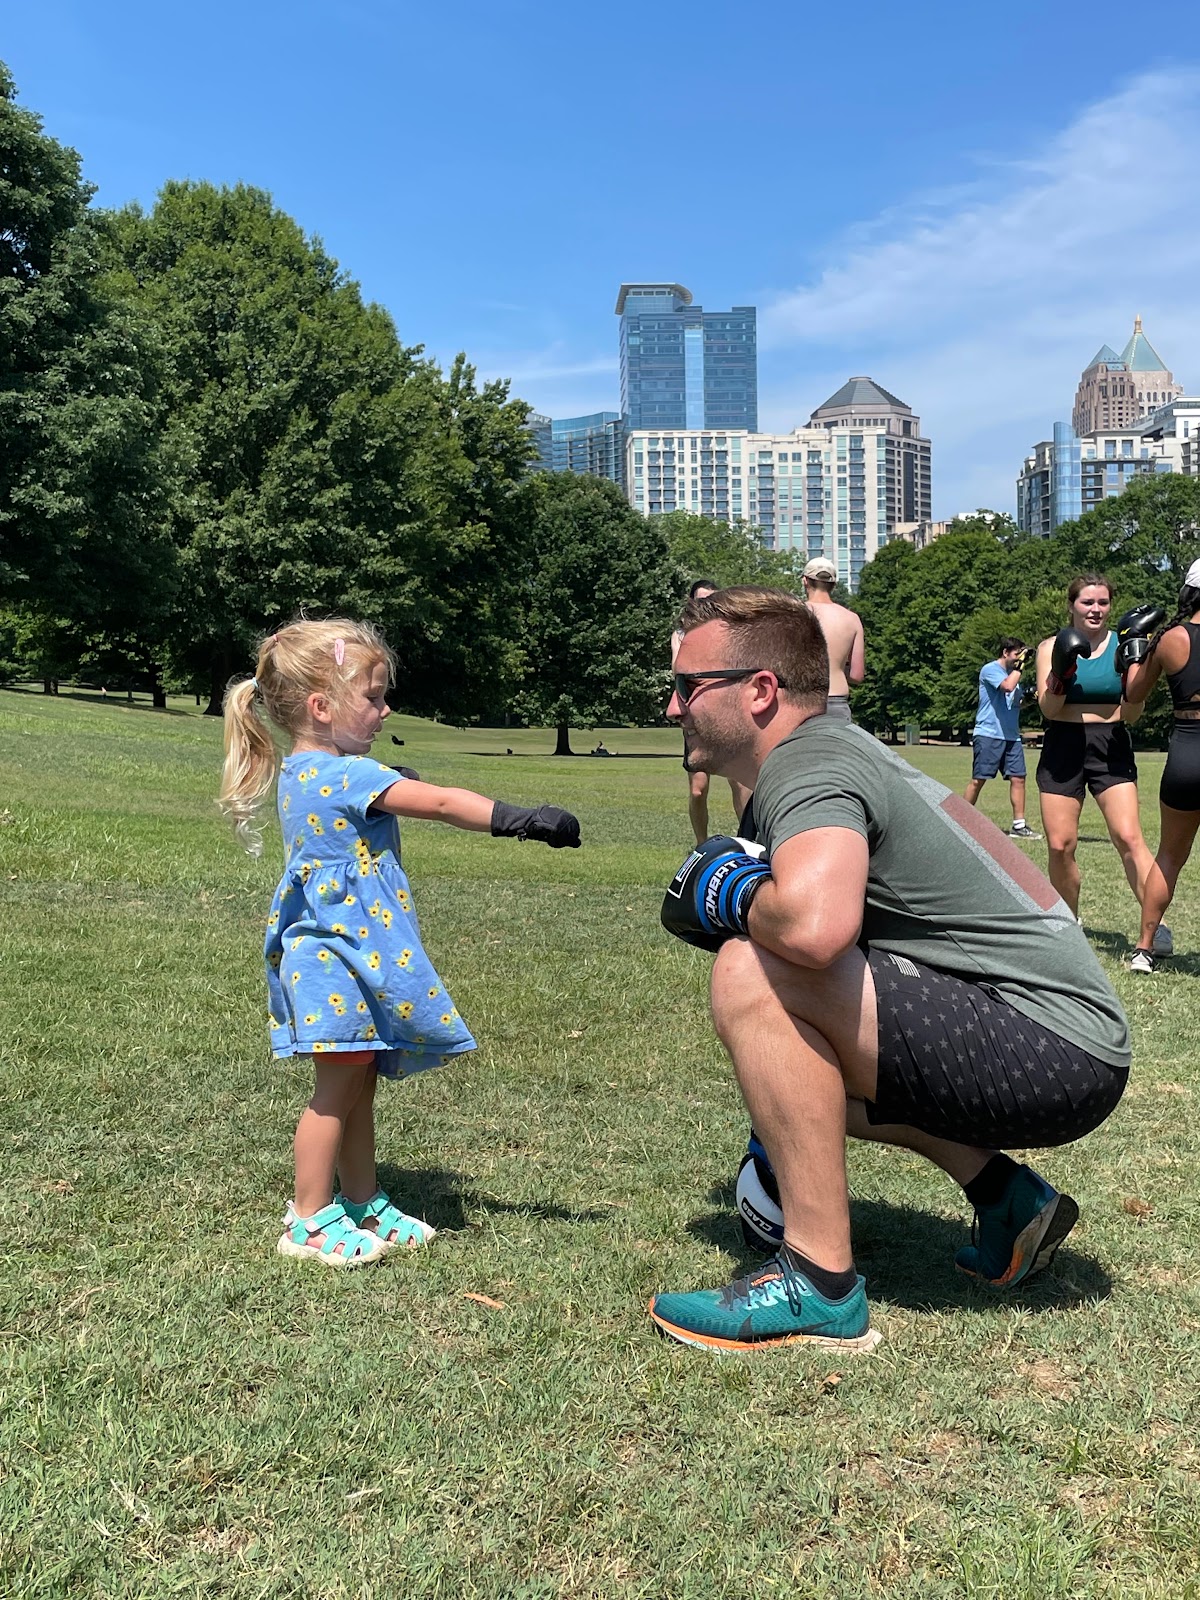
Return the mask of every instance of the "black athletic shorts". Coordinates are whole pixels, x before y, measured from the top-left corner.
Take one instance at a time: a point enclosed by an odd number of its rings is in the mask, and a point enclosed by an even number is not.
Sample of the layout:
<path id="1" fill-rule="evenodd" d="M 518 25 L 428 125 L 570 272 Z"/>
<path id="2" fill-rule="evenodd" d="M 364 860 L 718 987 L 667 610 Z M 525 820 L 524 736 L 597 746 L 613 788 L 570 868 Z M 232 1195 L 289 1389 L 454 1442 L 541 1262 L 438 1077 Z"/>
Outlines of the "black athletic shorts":
<path id="1" fill-rule="evenodd" d="M 1058 1146 L 1078 1139 L 1105 1121 L 1120 1100 L 1128 1077 L 1128 1068 L 1111 1066 L 1017 1011 L 993 987 L 952 977 L 893 954 L 867 950 L 877 996 L 879 1048 L 876 1100 L 865 1105 L 871 1124 L 904 1124 L 955 1142 L 997 1149 Z"/>
<path id="2" fill-rule="evenodd" d="M 1124 723 L 1094 723 L 1048 722 L 1045 726 L 1042 751 L 1036 774 L 1037 787 L 1041 793 L 1067 796 L 1082 802 L 1087 789 L 1094 796 L 1113 786 L 1137 782 L 1137 771 L 1129 731 Z"/>
<path id="3" fill-rule="evenodd" d="M 1160 784 L 1159 798 L 1162 804 L 1180 811 L 1200 811 L 1200 721 L 1181 720 L 1175 722 L 1170 741 L 1167 758 Z"/>

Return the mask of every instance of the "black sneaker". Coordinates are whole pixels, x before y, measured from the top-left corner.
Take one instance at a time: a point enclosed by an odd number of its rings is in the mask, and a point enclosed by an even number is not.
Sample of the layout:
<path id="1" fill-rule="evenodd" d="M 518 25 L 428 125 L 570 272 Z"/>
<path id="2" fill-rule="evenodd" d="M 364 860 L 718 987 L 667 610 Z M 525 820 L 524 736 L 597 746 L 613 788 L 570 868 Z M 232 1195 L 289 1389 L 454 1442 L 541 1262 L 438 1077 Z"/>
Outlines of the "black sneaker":
<path id="1" fill-rule="evenodd" d="M 1130 960 L 1129 968 L 1132 973 L 1145 974 L 1154 974 L 1157 965 L 1156 958 L 1152 950 L 1136 948 Z"/>
<path id="2" fill-rule="evenodd" d="M 1025 821 L 1012 825 L 1009 831 L 1010 837 L 1036 841 L 1043 839 L 1043 835 L 1031 829 Z"/>

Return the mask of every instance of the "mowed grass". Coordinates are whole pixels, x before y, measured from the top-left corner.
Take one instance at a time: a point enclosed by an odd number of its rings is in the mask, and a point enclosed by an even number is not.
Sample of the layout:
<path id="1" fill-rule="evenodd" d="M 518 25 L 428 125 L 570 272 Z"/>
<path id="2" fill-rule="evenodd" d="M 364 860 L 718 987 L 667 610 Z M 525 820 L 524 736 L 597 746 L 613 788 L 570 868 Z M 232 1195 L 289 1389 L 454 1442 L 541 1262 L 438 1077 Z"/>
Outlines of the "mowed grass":
<path id="1" fill-rule="evenodd" d="M 221 728 L 180 701 L 171 711 L 0 693 L 2 1283 L 0 1287 L 0 1595 L 14 1597 L 624 1597 L 1200 1595 L 1200 1322 L 1195 978 L 1200 964 L 1195 868 L 1185 874 L 1171 919 L 1180 955 L 1150 981 L 1123 971 L 1136 911 L 1090 804 L 1082 848 L 1085 923 L 1134 1020 L 1136 1069 L 1125 1102 L 1101 1131 L 1037 1164 L 1081 1201 L 1082 1218 L 1049 1277 L 1010 1299 L 979 1292 L 952 1268 L 970 1218 L 955 1187 L 911 1156 L 870 1146 L 850 1149 L 856 1247 L 884 1343 L 858 1360 L 796 1349 L 721 1360 L 656 1339 L 644 1309 L 654 1289 L 714 1285 L 747 1264 L 730 1205 L 747 1122 L 705 1013 L 708 958 L 666 938 L 657 921 L 662 888 L 690 844 L 676 734 L 603 730 L 616 759 L 553 760 L 547 732 L 463 732 L 395 717 L 376 754 L 512 801 L 555 800 L 579 812 L 587 845 L 573 853 L 406 824 L 405 851 L 428 949 L 482 1047 L 459 1065 L 380 1092 L 378 1124 L 386 1185 L 442 1231 L 431 1251 L 342 1277 L 275 1256 L 304 1076 L 267 1058 L 260 942 L 279 857 L 275 831 L 260 862 L 241 855 L 214 810 Z M 917 763 L 956 788 L 970 775 L 968 751 L 918 749 Z M 1161 756 L 1143 758 L 1143 820 L 1154 842 Z M 731 825 L 727 786 L 714 781 L 714 827 Z M 992 783 L 983 805 L 1003 822 L 1007 786 Z"/>

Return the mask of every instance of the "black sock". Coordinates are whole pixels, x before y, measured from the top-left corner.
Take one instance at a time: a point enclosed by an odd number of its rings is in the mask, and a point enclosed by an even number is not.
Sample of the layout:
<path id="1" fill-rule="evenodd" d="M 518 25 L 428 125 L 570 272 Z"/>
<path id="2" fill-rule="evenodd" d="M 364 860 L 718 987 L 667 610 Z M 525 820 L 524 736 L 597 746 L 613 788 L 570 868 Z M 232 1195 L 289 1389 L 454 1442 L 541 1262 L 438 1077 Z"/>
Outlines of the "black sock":
<path id="1" fill-rule="evenodd" d="M 1006 1154 L 998 1154 L 992 1158 L 975 1178 L 963 1186 L 964 1194 L 975 1210 L 997 1205 L 1002 1199 L 1017 1166 Z"/>
<path id="2" fill-rule="evenodd" d="M 832 1271 L 819 1266 L 806 1256 L 785 1242 L 779 1251 L 789 1265 L 806 1276 L 821 1295 L 830 1300 L 840 1300 L 852 1292 L 857 1281 L 857 1274 L 854 1265 L 843 1271 Z"/>

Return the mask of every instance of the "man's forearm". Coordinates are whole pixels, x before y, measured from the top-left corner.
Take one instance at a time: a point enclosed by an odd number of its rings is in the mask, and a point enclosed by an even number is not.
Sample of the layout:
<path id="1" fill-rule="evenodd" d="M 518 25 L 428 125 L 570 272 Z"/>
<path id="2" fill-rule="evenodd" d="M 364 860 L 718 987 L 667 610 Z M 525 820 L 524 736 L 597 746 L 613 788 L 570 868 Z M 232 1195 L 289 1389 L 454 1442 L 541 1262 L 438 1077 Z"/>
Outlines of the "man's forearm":
<path id="1" fill-rule="evenodd" d="M 830 916 L 814 897 L 802 907 L 796 907 L 793 896 L 786 895 L 775 881 L 764 883 L 755 897 L 748 920 L 750 938 L 756 943 L 798 966 L 815 969 L 828 967 L 856 942 L 861 930 L 861 917 L 851 933 L 844 916 Z"/>

